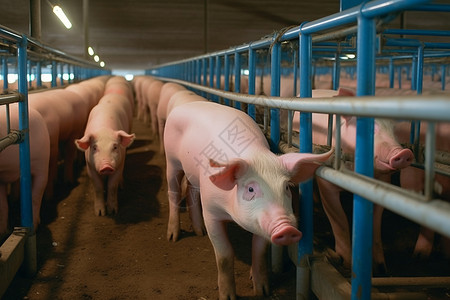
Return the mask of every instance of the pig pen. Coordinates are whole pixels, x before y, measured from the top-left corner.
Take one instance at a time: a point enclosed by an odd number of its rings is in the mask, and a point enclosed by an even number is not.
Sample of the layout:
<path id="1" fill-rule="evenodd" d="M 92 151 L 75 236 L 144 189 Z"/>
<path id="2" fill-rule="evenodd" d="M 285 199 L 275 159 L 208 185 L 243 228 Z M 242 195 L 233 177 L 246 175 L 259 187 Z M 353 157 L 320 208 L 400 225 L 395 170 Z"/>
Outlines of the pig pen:
<path id="1" fill-rule="evenodd" d="M 199 237 L 193 233 L 187 211 L 182 214 L 182 238 L 175 243 L 167 241 L 166 234 L 168 215 L 167 190 L 165 175 L 165 157 L 159 153 L 159 143 L 152 134 L 149 125 L 135 119 L 133 126 L 136 139 L 127 152 L 123 189 L 119 190 L 119 212 L 116 216 L 98 217 L 93 212 L 93 190 L 84 166 L 80 170 L 76 186 L 70 187 L 59 187 L 53 202 L 44 202 L 41 211 L 42 223 L 37 232 L 37 246 L 38 272 L 34 278 L 28 278 L 19 272 L 1 299 L 218 299 L 217 272 L 213 248 L 207 236 Z M 415 224 L 385 210 L 384 216 L 383 231 L 388 268 L 391 276 L 450 276 L 448 261 L 436 256 L 421 262 L 412 260 L 411 255 L 419 228 Z M 229 230 L 236 256 L 235 263 L 236 290 L 240 299 L 255 299 L 249 274 L 251 259 L 251 234 L 230 223 Z M 271 276 L 272 295 L 265 299 L 295 299 L 296 268 L 286 257 L 282 273 Z M 318 259 L 323 259 L 328 247 L 334 246 L 331 228 L 319 202 L 315 202 L 315 248 Z M 450 289 L 436 288 L 426 290 L 428 299 L 450 299 Z M 346 209 L 351 210 L 349 195 Z"/>

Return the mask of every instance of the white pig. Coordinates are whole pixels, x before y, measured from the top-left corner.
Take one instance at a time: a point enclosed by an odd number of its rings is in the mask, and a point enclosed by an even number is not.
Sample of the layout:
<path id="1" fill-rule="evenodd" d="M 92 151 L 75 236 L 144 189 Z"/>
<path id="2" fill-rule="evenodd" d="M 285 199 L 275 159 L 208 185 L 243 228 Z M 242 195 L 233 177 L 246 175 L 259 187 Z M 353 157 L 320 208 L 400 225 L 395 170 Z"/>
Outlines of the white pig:
<path id="1" fill-rule="evenodd" d="M 118 213 L 118 205 L 117 194 L 118 186 L 122 179 L 123 170 L 125 161 L 126 149 L 134 141 L 135 135 L 126 133 L 131 130 L 129 116 L 132 109 L 129 99 L 118 94 L 109 94 L 102 97 L 97 105 L 91 110 L 84 135 L 81 139 L 75 140 L 76 145 L 80 150 L 85 152 L 85 156 L 88 174 L 92 181 L 95 189 L 94 211 L 96 215 L 104 216 L 108 213 Z M 104 183 L 106 178 L 107 186 L 107 198 L 105 207 L 104 194 Z"/>
<path id="2" fill-rule="evenodd" d="M 268 294 L 269 288 L 265 253 L 269 242 L 281 245 L 288 245 L 299 241 L 302 235 L 298 229 L 296 219 L 292 211 L 292 201 L 289 186 L 310 178 L 321 161 L 327 160 L 331 153 L 320 155 L 292 153 L 278 156 L 270 151 L 266 139 L 255 122 L 246 114 L 236 109 L 214 103 L 200 101 L 180 105 L 173 109 L 167 118 L 164 136 L 167 166 L 167 175 L 170 211 L 167 238 L 177 241 L 180 230 L 178 207 L 180 200 L 180 181 L 184 174 L 192 185 L 199 187 L 203 214 L 207 231 L 215 251 L 218 273 L 219 299 L 236 299 L 234 276 L 234 257 L 232 248 L 226 232 L 226 222 L 234 221 L 245 229 L 253 233 L 252 265 L 251 270 L 254 292 L 258 295 Z"/>

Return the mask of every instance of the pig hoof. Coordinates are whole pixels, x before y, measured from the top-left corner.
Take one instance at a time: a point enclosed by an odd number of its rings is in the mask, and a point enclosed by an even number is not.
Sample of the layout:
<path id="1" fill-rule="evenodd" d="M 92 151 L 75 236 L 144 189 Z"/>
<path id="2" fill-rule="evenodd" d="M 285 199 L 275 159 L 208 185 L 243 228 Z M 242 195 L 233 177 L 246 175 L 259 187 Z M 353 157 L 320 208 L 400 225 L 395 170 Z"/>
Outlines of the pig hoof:
<path id="1" fill-rule="evenodd" d="M 176 242 L 178 239 L 179 233 L 177 232 L 168 231 L 167 234 L 167 240 L 170 241 Z"/>
<path id="2" fill-rule="evenodd" d="M 327 249 L 326 254 L 327 259 L 330 264 L 335 267 L 335 269 L 339 271 L 342 275 L 344 277 L 349 278 L 351 275 L 351 266 L 345 262 L 342 256 L 341 256 L 331 249 Z"/>

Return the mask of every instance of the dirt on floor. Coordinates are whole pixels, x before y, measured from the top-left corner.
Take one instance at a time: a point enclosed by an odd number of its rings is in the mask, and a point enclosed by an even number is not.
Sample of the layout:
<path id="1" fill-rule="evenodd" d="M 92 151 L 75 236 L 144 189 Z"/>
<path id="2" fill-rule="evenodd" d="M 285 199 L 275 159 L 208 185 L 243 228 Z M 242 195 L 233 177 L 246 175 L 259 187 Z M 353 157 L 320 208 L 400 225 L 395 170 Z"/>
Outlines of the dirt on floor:
<path id="1" fill-rule="evenodd" d="M 134 128 L 137 138 L 128 151 L 124 175 L 124 187 L 119 193 L 119 213 L 115 216 L 99 217 L 94 215 L 93 202 L 93 191 L 85 168 L 81 169 L 75 186 L 68 188 L 59 188 L 55 200 L 42 203 L 42 223 L 37 232 L 38 272 L 34 278 L 26 278 L 19 272 L 4 295 L 2 299 L 29 299 L 33 300 L 62 299 L 202 299 L 218 299 L 217 272 L 213 248 L 207 236 L 196 236 L 191 229 L 187 212 L 182 213 L 182 234 L 180 240 L 174 243 L 166 240 L 168 214 L 167 191 L 165 176 L 165 158 L 159 152 L 159 144 L 151 133 L 149 126 L 135 119 Z M 251 235 L 235 225 L 230 225 L 229 234 L 236 253 L 235 268 L 236 290 L 240 299 L 255 299 L 249 274 L 251 259 Z M 272 293 L 268 299 L 295 299 L 295 286 L 296 270 L 292 263 L 286 260 L 283 271 L 270 277 Z M 316 248 L 324 249 L 333 243 L 329 225 L 319 205 L 315 212 L 320 216 L 315 218 Z M 393 248 L 402 248 L 403 255 L 387 257 L 388 265 L 409 274 L 415 268 L 408 262 L 404 251 L 411 252 L 411 242 L 407 246 L 399 245 Z M 443 274 L 450 275 L 450 267 L 439 260 L 438 264 Z M 399 239 L 390 228 L 385 228 L 392 239 Z M 439 294 L 446 299 L 450 290 L 439 290 Z M 418 228 L 412 227 L 412 231 L 415 235 Z M 411 266 L 405 270 L 403 266 Z"/>

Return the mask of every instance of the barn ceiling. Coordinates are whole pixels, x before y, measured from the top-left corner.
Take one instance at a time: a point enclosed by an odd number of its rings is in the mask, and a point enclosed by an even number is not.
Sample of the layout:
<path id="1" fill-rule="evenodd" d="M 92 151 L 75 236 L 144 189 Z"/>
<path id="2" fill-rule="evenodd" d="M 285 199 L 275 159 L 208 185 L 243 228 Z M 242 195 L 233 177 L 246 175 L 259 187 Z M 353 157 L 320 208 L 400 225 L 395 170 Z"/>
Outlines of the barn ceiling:
<path id="1" fill-rule="evenodd" d="M 339 11 L 340 4 L 338 0 L 317 0 L 311 1 L 285 0 L 140 0 L 88 0 L 87 40 L 110 70 L 144 70 L 158 64 L 190 57 L 213 51 L 226 49 L 261 38 L 288 26 L 300 24 L 305 21 L 313 21 Z M 85 34 L 83 18 L 83 0 L 41 0 L 41 42 L 52 47 L 78 57 L 84 57 Z M 30 0 L 0 0 L 0 25 L 5 26 L 21 33 L 29 34 Z M 450 30 L 449 13 L 434 12 L 432 18 L 416 17 L 413 13 L 404 19 L 419 28 L 440 28 Z M 49 2 L 54 4 L 59 3 L 73 24 L 69 31 L 64 27 L 52 12 Z"/>

